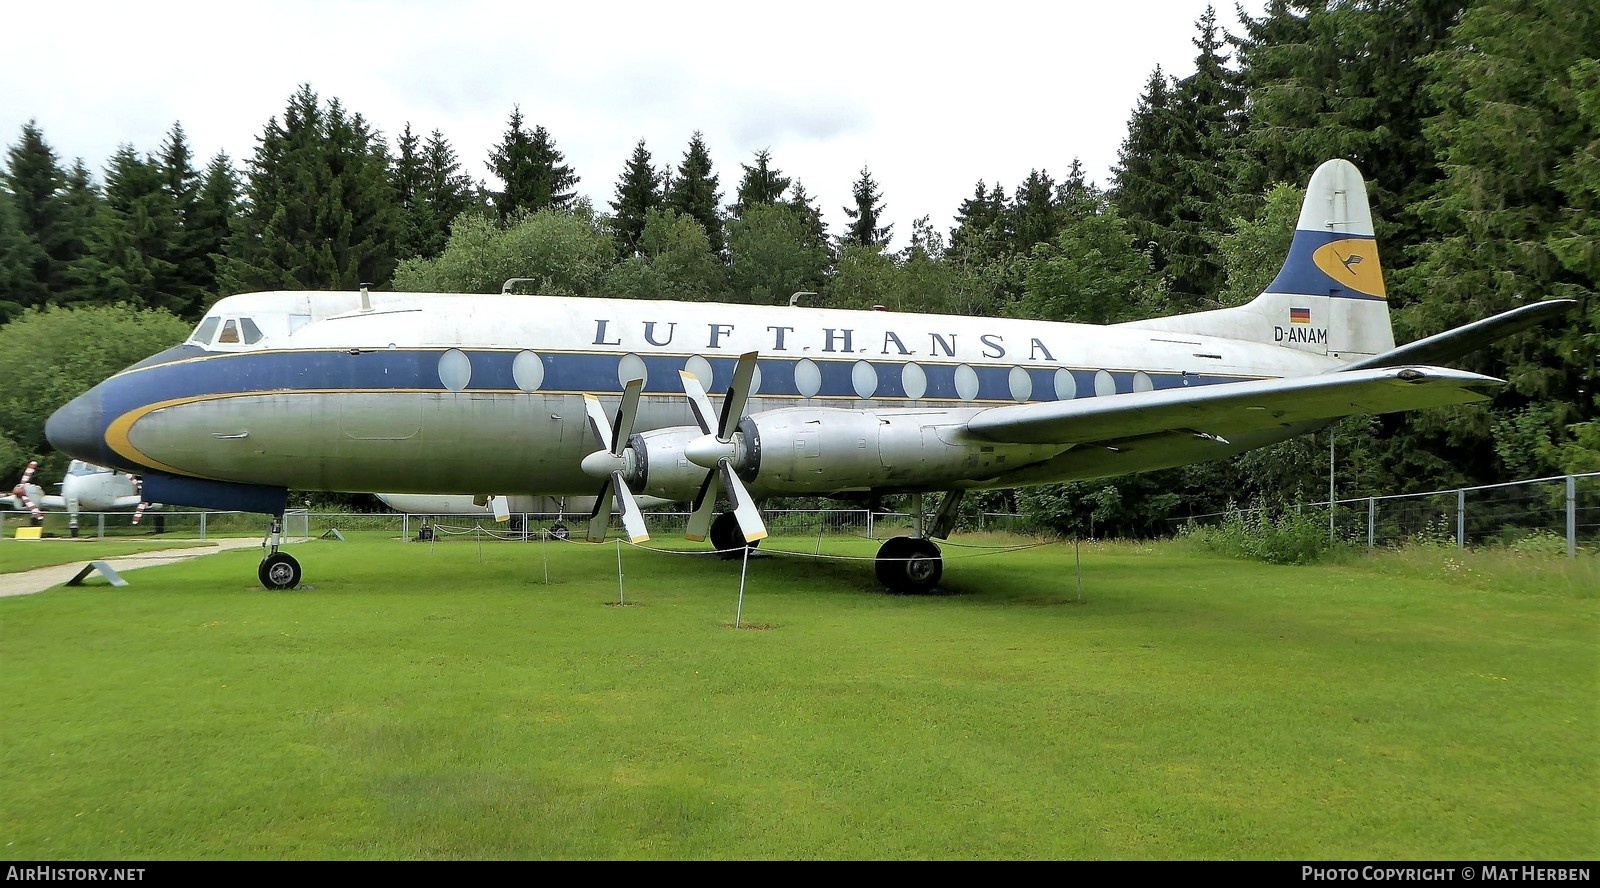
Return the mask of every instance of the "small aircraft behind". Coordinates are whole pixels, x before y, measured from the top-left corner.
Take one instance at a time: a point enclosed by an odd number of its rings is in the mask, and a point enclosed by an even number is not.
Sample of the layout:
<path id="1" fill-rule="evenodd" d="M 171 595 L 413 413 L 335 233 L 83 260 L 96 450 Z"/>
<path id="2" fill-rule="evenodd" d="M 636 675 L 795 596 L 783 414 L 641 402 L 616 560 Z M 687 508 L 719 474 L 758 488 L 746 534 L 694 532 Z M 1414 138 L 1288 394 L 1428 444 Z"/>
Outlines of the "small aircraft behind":
<path id="1" fill-rule="evenodd" d="M 817 308 L 513 295 L 293 291 L 239 294 L 217 301 L 188 340 L 112 376 L 51 415 L 45 434 L 59 451 L 142 475 L 146 493 L 169 503 L 269 514 L 279 530 L 288 490 L 596 496 L 586 537 L 603 541 L 616 512 L 630 541 L 649 538 L 636 495 L 694 504 L 684 534 L 726 552 L 754 545 L 767 535 L 758 502 L 774 496 L 913 497 L 914 534 L 886 540 L 875 561 L 878 580 L 895 592 L 929 592 L 943 576 L 938 540 L 952 532 L 964 492 L 1121 475 L 1227 457 L 1324 427 L 1343 417 L 1461 404 L 1488 399 L 1504 381 L 1438 365 L 1570 310 L 1573 300 L 1538 302 L 1396 348 L 1364 181 L 1351 163 L 1332 159 L 1313 173 L 1287 258 L 1273 283 L 1247 305 L 1111 325 Z M 275 538 L 257 573 L 269 589 L 298 585 L 302 571 Z M 921 496 L 944 494 L 931 521 L 924 519 Z M 725 391 L 719 410 L 706 392 Z"/>
<path id="2" fill-rule="evenodd" d="M 17 510 L 30 512 L 36 522 L 42 520 L 44 511 L 67 511 L 70 535 L 78 536 L 80 512 L 133 511 L 133 524 L 138 524 L 144 512 L 160 509 L 161 505 L 144 501 L 139 478 L 104 466 L 73 459 L 66 474 L 58 485 L 60 495 L 46 495 L 41 486 L 32 482 L 38 462 L 30 462 L 11 494 L 0 497 L 0 504 Z"/>

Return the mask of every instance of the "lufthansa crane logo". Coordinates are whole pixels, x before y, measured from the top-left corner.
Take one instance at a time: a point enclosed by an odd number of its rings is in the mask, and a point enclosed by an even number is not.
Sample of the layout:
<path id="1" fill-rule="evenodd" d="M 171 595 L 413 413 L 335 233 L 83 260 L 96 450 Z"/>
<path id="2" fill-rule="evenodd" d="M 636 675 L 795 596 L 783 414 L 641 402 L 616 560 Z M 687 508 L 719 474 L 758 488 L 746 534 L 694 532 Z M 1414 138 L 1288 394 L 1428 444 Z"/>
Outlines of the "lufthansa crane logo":
<path id="1" fill-rule="evenodd" d="M 1387 296 L 1374 240 L 1361 238 L 1347 238 L 1323 245 L 1314 252 L 1312 258 L 1315 265 L 1341 286 L 1364 295 L 1382 298 Z"/>

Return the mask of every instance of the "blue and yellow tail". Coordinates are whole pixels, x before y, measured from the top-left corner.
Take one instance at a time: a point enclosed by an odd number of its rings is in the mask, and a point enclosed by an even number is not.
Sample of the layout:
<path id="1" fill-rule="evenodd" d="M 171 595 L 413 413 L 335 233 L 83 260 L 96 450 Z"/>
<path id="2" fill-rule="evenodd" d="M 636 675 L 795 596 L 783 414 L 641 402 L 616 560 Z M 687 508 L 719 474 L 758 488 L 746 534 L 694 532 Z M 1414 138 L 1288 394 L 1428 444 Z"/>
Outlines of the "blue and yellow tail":
<path id="1" fill-rule="evenodd" d="M 1256 299 L 1243 306 L 1129 323 L 1123 326 L 1275 343 L 1287 347 L 1352 361 L 1393 350 L 1395 344 L 1365 184 L 1360 172 L 1348 161 L 1337 159 L 1324 162 L 1311 177 L 1289 253 L 1278 275 Z"/>

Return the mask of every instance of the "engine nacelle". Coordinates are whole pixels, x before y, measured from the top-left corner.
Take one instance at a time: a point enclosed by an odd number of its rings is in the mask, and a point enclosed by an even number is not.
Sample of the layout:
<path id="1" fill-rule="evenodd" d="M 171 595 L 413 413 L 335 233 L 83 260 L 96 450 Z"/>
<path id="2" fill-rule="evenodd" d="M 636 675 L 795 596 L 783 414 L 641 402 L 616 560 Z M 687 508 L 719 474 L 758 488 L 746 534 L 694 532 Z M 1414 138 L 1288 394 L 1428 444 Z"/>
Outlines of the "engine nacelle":
<path id="1" fill-rule="evenodd" d="M 732 467 L 756 495 L 821 495 L 882 489 L 934 489 L 975 486 L 1033 462 L 1047 459 L 1065 449 L 1060 445 L 1004 444 L 967 438 L 960 434 L 963 417 L 925 409 L 877 410 L 796 407 L 767 411 L 743 418 L 737 429 Z M 710 469 L 689 459 L 687 449 L 705 436 L 697 427 L 683 426 L 648 431 L 630 436 L 631 462 L 625 478 L 634 491 L 675 501 L 693 500 Z"/>
<path id="2" fill-rule="evenodd" d="M 684 452 L 688 444 L 704 435 L 699 428 L 692 426 L 679 426 L 648 431 L 630 436 L 627 447 L 633 452 L 633 459 L 625 478 L 634 492 L 678 502 L 691 501 L 697 494 L 707 474 L 707 470 L 690 462 Z"/>
<path id="3" fill-rule="evenodd" d="M 920 410 L 864 410 L 799 407 L 763 412 L 747 419 L 759 442 L 760 461 L 751 486 L 764 493 L 807 495 L 906 486 L 938 486 L 970 478 L 979 467 L 981 443 L 960 441 L 949 413 Z"/>

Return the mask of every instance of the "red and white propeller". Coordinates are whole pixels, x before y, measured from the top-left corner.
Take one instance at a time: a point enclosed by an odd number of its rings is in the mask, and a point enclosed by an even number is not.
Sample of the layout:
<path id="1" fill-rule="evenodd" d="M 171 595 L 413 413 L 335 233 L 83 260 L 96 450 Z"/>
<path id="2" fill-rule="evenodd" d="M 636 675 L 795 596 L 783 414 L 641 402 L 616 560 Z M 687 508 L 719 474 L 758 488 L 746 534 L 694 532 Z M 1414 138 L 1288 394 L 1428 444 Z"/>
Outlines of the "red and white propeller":
<path id="1" fill-rule="evenodd" d="M 31 513 L 32 518 L 36 521 L 43 519 L 43 512 L 30 494 L 30 483 L 38 465 L 36 461 L 30 461 L 25 470 L 19 482 L 13 489 L 13 494 Z"/>

